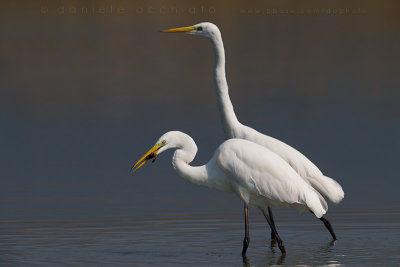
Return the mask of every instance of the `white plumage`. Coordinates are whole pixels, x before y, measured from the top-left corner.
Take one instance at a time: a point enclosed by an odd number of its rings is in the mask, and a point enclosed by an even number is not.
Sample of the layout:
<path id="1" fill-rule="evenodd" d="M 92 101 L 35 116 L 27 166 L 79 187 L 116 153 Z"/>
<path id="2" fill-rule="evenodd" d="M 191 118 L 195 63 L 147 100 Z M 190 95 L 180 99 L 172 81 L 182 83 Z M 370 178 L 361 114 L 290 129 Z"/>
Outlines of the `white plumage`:
<path id="1" fill-rule="evenodd" d="M 151 150 L 136 163 L 134 168 L 143 160 L 148 161 L 168 149 L 176 148 L 172 162 L 175 171 L 183 178 L 192 183 L 216 189 L 223 192 L 234 193 L 248 205 L 264 208 L 270 205 L 275 206 L 289 206 L 303 210 L 311 210 L 319 219 L 327 210 L 327 205 L 323 197 L 299 176 L 284 160 L 268 149 L 252 142 L 241 139 L 231 139 L 224 142 L 218 147 L 213 156 L 207 164 L 195 167 L 188 164 L 193 161 L 197 152 L 197 147 L 193 139 L 186 134 L 178 131 L 170 131 L 162 136 Z"/>
<path id="2" fill-rule="evenodd" d="M 197 154 L 197 146 L 191 137 L 183 133 L 176 131 L 166 133 L 157 141 L 156 145 L 145 154 L 134 166 L 136 170 L 148 161 L 167 149 L 176 148 L 172 161 L 174 168 L 179 175 L 192 183 L 209 187 L 225 192 L 234 193 L 244 201 L 245 223 L 245 237 L 243 243 L 242 256 L 245 256 L 249 243 L 248 205 L 253 205 L 259 207 L 271 227 L 271 237 L 276 239 L 281 252 L 285 255 L 285 249 L 282 241 L 277 232 L 270 207 L 283 205 L 288 206 L 301 210 L 308 210 L 321 220 L 332 235 L 333 240 L 337 239 L 329 221 L 323 217 L 329 207 L 323 197 L 337 203 L 343 199 L 344 193 L 340 185 L 332 179 L 323 175 L 321 171 L 308 159 L 298 151 L 290 146 L 276 139 L 260 133 L 253 129 L 240 123 L 236 117 L 228 92 L 228 87 L 225 75 L 225 54 L 221 34 L 218 28 L 214 24 L 205 22 L 188 27 L 176 28 L 167 30 L 163 32 L 182 32 L 190 34 L 201 35 L 210 38 L 214 47 L 216 63 L 214 76 L 221 119 L 226 138 L 230 139 L 221 144 L 210 161 L 206 165 L 195 167 L 189 165 Z M 268 214 L 266 210 L 268 206 Z"/>
<path id="3" fill-rule="evenodd" d="M 180 32 L 208 37 L 212 42 L 215 52 L 215 65 L 214 78 L 221 119 L 226 139 L 235 138 L 245 139 L 265 147 L 277 154 L 291 166 L 300 176 L 323 196 L 335 203 L 339 203 L 344 197 L 344 192 L 339 184 L 331 178 L 323 175 L 321 171 L 304 155 L 292 147 L 272 137 L 263 134 L 251 128 L 240 123 L 236 116 L 229 96 L 227 80 L 225 74 L 225 54 L 224 47 L 220 31 L 216 25 L 208 22 L 203 22 L 190 27 L 177 28 L 164 31 L 165 32 Z"/>
<path id="4" fill-rule="evenodd" d="M 252 205 L 258 207 L 264 212 L 266 207 L 283 205 L 303 210 L 311 210 L 319 219 L 327 212 L 327 205 L 323 197 L 294 171 L 286 161 L 268 149 L 255 143 L 241 139 L 231 139 L 224 142 L 219 146 L 214 155 L 207 164 L 195 167 L 189 165 L 193 160 L 197 152 L 197 146 L 191 137 L 179 131 L 172 131 L 163 135 L 156 143 L 134 166 L 136 170 L 149 160 L 168 149 L 176 149 L 172 161 L 175 171 L 182 177 L 192 183 L 216 189 L 223 192 L 234 193 L 245 203 L 246 213 L 246 227 L 247 225 L 247 206 Z M 281 250 L 285 253 L 283 244 L 275 230 Z M 268 215 L 264 213 L 269 223 Z"/>
<path id="5" fill-rule="evenodd" d="M 259 207 L 276 206 L 289 206 L 303 210 L 311 210 L 319 218 L 323 216 L 327 210 L 327 205 L 322 196 L 307 183 L 281 158 L 271 151 L 259 145 L 249 141 L 241 139 L 231 139 L 226 141 L 217 149 L 213 158 L 206 166 L 216 161 L 220 170 L 226 174 L 225 178 L 233 189 L 234 193 L 238 195 L 245 203 Z"/>

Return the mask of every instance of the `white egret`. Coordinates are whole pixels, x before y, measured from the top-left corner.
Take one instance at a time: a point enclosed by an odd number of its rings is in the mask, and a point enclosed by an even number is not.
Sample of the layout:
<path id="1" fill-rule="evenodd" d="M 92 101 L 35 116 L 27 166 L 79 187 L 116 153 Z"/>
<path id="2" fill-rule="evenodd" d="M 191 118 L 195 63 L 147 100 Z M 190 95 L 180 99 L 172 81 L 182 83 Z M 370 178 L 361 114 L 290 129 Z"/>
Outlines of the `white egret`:
<path id="1" fill-rule="evenodd" d="M 225 73 L 225 56 L 224 47 L 220 31 L 216 25 L 208 22 L 204 22 L 188 27 L 175 28 L 162 31 L 168 33 L 184 33 L 208 37 L 212 42 L 215 53 L 215 65 L 214 78 L 220 114 L 224 132 L 227 139 L 234 138 L 246 139 L 269 149 L 278 155 L 290 165 L 300 176 L 323 196 L 335 203 L 339 203 L 344 197 L 344 193 L 341 186 L 337 182 L 331 178 L 323 175 L 321 171 L 306 157 L 296 149 L 272 137 L 263 134 L 248 126 L 241 124 L 236 117 L 228 92 L 228 86 Z M 326 219 L 321 219 L 330 232 L 334 241 L 336 237 L 329 223 Z M 273 223 L 272 211 L 268 208 L 269 213 Z M 271 235 L 273 238 L 273 231 Z"/>
<path id="2" fill-rule="evenodd" d="M 276 238 L 281 252 L 285 255 L 285 247 L 272 222 L 266 210 L 270 206 L 289 206 L 301 210 L 309 210 L 318 218 L 322 218 L 328 207 L 323 197 L 308 183 L 297 174 L 289 164 L 276 154 L 268 149 L 255 143 L 242 139 L 231 139 L 224 142 L 219 146 L 211 159 L 207 164 L 200 166 L 190 166 L 197 153 L 197 147 L 193 139 L 187 134 L 177 131 L 170 131 L 161 136 L 156 143 L 133 167 L 136 171 L 148 161 L 155 158 L 167 149 L 176 149 L 172 159 L 172 164 L 176 172 L 183 178 L 192 183 L 212 188 L 224 192 L 236 194 L 245 204 L 245 225 L 246 229 L 243 245 L 242 255 L 245 256 L 249 241 L 248 212 L 248 205 L 256 206 L 261 210 L 269 224 Z"/>

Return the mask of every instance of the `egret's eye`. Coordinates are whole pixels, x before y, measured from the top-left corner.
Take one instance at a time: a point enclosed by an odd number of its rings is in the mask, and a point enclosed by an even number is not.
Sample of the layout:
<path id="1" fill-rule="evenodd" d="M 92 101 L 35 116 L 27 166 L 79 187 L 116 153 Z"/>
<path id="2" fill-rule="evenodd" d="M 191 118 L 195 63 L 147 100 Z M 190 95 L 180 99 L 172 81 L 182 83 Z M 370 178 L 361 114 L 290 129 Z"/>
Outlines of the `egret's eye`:
<path id="1" fill-rule="evenodd" d="M 197 31 L 202 31 L 203 29 L 201 26 L 199 27 L 197 27 Z"/>
<path id="2" fill-rule="evenodd" d="M 166 140 L 163 140 L 162 143 L 164 146 L 166 144 Z"/>

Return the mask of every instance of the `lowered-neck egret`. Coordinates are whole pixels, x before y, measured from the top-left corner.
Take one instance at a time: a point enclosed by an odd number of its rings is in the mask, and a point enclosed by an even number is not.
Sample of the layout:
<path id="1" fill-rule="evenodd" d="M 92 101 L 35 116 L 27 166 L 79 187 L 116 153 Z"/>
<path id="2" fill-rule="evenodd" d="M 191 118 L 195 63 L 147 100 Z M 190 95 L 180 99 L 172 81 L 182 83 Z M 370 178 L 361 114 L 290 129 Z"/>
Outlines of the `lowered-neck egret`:
<path id="1" fill-rule="evenodd" d="M 224 142 L 219 146 L 211 159 L 207 164 L 200 166 L 189 166 L 197 154 L 197 147 L 193 139 L 187 134 L 177 131 L 170 131 L 161 136 L 153 147 L 141 158 L 137 162 L 133 167 L 136 171 L 148 161 L 156 158 L 160 154 L 168 149 L 176 149 L 172 159 L 172 164 L 176 172 L 183 178 L 192 183 L 212 188 L 224 192 L 236 194 L 244 203 L 245 211 L 245 235 L 243 246 L 242 255 L 245 256 L 249 242 L 248 211 L 248 205 L 256 206 L 261 210 L 269 224 L 276 238 L 281 252 L 285 255 L 285 247 L 274 226 L 265 207 L 274 206 L 289 206 L 299 210 L 309 210 L 318 218 L 325 220 L 322 216 L 326 213 L 328 207 L 326 201 L 312 186 L 299 176 L 287 162 L 269 149 L 244 139 L 231 139 Z"/>
<path id="2" fill-rule="evenodd" d="M 278 155 L 290 165 L 300 176 L 323 196 L 335 203 L 339 203 L 344 198 L 344 192 L 339 184 L 331 178 L 323 175 L 321 171 L 306 157 L 296 149 L 274 138 L 261 133 L 252 128 L 242 124 L 238 120 L 235 114 L 234 109 L 229 96 L 228 90 L 228 86 L 225 73 L 225 53 L 221 33 L 217 26 L 208 22 L 204 22 L 189 27 L 175 28 L 162 31 L 168 33 L 185 33 L 193 35 L 198 35 L 208 37 L 212 42 L 215 53 L 215 66 L 214 77 L 220 114 L 224 132 L 227 139 L 232 138 L 236 138 L 245 139 L 256 143 L 269 149 Z M 336 237 L 329 227 L 328 228 L 334 240 Z M 271 218 L 273 218 L 270 209 L 268 208 Z M 327 222 L 323 221 L 326 227 Z"/>

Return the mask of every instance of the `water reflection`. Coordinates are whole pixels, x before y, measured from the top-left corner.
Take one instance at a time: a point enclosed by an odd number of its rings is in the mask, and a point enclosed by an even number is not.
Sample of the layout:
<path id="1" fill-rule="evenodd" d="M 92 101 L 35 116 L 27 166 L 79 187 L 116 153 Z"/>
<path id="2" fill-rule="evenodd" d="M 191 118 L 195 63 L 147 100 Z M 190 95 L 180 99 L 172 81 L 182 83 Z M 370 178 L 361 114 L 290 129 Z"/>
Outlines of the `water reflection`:
<path id="1" fill-rule="evenodd" d="M 400 251 L 400 219 L 378 217 L 382 221 L 370 221 L 360 220 L 353 215 L 347 215 L 342 218 L 339 216 L 334 219 L 339 241 L 332 242 L 329 235 L 318 222 L 308 221 L 294 224 L 292 220 L 280 222 L 280 232 L 287 249 L 287 255 L 282 255 L 275 241 L 267 237 L 265 223 L 261 220 L 252 224 L 250 234 L 252 239 L 246 257 L 241 258 L 242 234 L 242 221 L 230 218 L 217 218 L 207 219 L 189 216 L 182 219 L 170 219 L 141 221 L 133 220 L 90 221 L 16 222 L 0 222 L 0 261 L 12 265 L 41 265 L 45 264 L 60 265 L 66 262 L 101 264 L 106 263 L 113 265 L 121 264 L 130 265 L 188 265 L 194 263 L 201 266 L 241 265 L 245 266 L 296 265 L 331 266 L 343 264 L 376 264 L 393 265 L 400 262 L 398 251 Z"/>
<path id="2" fill-rule="evenodd" d="M 309 255 L 309 258 L 302 256 L 293 257 L 292 253 L 282 254 L 277 246 L 275 240 L 271 240 L 269 248 L 270 248 L 270 252 L 266 252 L 262 258 L 258 258 L 256 257 L 251 259 L 257 264 L 251 264 L 251 261 L 248 256 L 243 257 L 243 266 L 247 267 L 252 266 L 279 266 L 284 265 L 287 258 L 291 259 L 289 264 L 293 264 L 293 260 L 297 264 L 308 264 L 325 265 L 329 266 L 333 265 L 340 264 L 340 261 L 336 260 L 332 260 L 335 255 L 333 247 L 335 245 L 335 241 L 331 241 L 324 244 L 314 251 L 312 248 L 308 251 L 313 253 L 302 252 Z"/>
<path id="3" fill-rule="evenodd" d="M 328 266 L 340 264 L 340 260 L 334 260 L 335 254 L 334 247 L 337 240 L 332 240 L 323 244 L 319 246 L 315 249 L 311 247 L 309 248 L 303 247 L 304 251 L 302 251 L 303 256 L 297 256 L 293 257 L 292 252 L 288 252 L 287 254 L 282 254 L 277 245 L 277 241 L 274 239 L 269 240 L 269 251 L 265 251 L 265 255 L 260 258 L 254 257 L 254 258 L 246 256 L 242 258 L 243 262 L 243 266 L 247 267 L 256 265 L 257 266 L 270 266 L 274 265 L 276 266 L 285 265 L 285 262 L 289 254 L 289 259 L 291 259 L 291 263 L 293 263 L 293 259 L 298 264 L 323 264 Z M 257 264 L 251 264 L 253 260 Z"/>
<path id="4" fill-rule="evenodd" d="M 268 256 L 264 258 L 264 260 L 262 264 L 258 263 L 257 265 L 264 266 L 280 265 L 284 265 L 286 254 L 280 254 L 280 256 L 278 256 L 274 254 L 269 254 Z M 243 266 L 248 267 L 252 266 L 247 256 L 244 256 L 243 259 Z"/>

